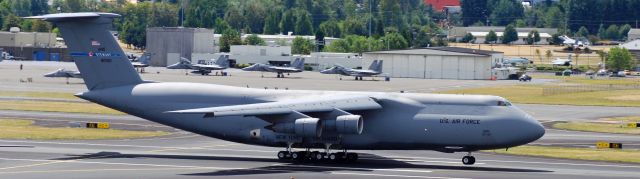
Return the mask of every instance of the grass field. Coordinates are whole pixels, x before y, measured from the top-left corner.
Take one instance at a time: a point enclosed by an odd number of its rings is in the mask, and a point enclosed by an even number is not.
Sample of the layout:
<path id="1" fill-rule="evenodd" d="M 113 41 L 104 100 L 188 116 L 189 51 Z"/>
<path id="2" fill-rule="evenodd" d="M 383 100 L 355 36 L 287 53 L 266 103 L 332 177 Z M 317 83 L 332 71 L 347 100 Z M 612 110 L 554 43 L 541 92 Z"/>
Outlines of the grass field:
<path id="1" fill-rule="evenodd" d="M 568 159 L 587 160 L 596 161 L 619 162 L 636 163 L 640 163 L 640 150 L 618 149 L 601 149 L 579 148 L 554 147 L 536 146 L 519 146 L 521 147 L 510 148 L 507 152 L 503 149 L 499 150 L 485 151 L 499 154 L 520 155 L 525 156 L 533 156 L 555 158 Z"/>
<path id="2" fill-rule="evenodd" d="M 72 102 L 63 102 L 41 101 L 34 101 L 24 100 L 20 101 L 8 100 L 0 100 L 0 110 L 12 110 L 33 111 L 56 112 L 79 113 L 101 114 L 120 115 L 125 114 L 118 111 L 92 103 Z"/>
<path id="3" fill-rule="evenodd" d="M 640 107 L 640 90 L 629 90 L 607 91 L 587 92 L 551 95 L 543 95 L 543 85 L 516 85 L 512 86 L 490 87 L 481 88 L 465 89 L 445 91 L 439 93 L 456 94 L 471 94 L 494 95 L 504 97 L 514 103 L 539 104 L 581 105 L 596 106 L 617 106 Z M 618 100 L 622 98 L 629 99 L 624 101 Z"/>
<path id="4" fill-rule="evenodd" d="M 555 76 L 549 75 L 531 74 L 532 78 L 537 79 L 554 79 L 559 80 L 560 83 L 578 84 L 591 85 L 640 85 L 640 78 L 615 78 L 603 77 L 599 77 L 595 79 L 591 79 L 584 76 Z"/>
<path id="5" fill-rule="evenodd" d="M 33 125 L 33 121 L 29 120 L 11 119 L 0 119 L 0 139 L 18 139 L 41 140 L 84 140 L 107 139 L 120 139 L 137 138 L 154 137 L 168 135 L 168 132 L 156 131 L 132 131 L 108 129 L 97 129 L 75 128 L 51 128 L 36 126 Z"/>
<path id="6" fill-rule="evenodd" d="M 622 117 L 608 118 L 604 118 L 601 120 L 606 121 L 611 121 L 628 122 L 640 122 L 640 116 L 630 116 L 626 117 Z"/>
<path id="7" fill-rule="evenodd" d="M 630 128 L 626 127 L 626 124 L 622 123 L 608 123 L 586 122 L 568 122 L 566 123 L 557 123 L 553 125 L 554 128 L 568 130 L 580 131 L 597 132 L 608 133 L 631 134 L 640 134 L 640 128 Z"/>
<path id="8" fill-rule="evenodd" d="M 47 98 L 68 99 L 80 99 L 76 97 L 71 93 L 67 93 L 49 92 L 32 92 L 12 91 L 0 91 L 0 96 L 5 97 L 18 97 L 39 98 Z"/>

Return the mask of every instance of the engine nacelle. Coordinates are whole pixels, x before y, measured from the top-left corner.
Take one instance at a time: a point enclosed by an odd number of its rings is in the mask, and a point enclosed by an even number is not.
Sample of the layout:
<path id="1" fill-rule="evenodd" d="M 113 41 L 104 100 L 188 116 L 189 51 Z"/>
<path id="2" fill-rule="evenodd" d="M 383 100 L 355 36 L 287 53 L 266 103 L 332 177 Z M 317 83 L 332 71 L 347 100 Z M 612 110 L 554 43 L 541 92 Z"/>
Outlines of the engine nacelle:
<path id="1" fill-rule="evenodd" d="M 334 131 L 340 134 L 361 134 L 363 130 L 363 120 L 362 116 L 358 115 L 341 115 L 336 118 L 336 120 L 330 120 L 324 121 L 324 124 L 325 128 L 329 131 Z"/>
<path id="2" fill-rule="evenodd" d="M 294 123 L 282 123 L 274 125 L 272 128 L 275 132 L 288 133 L 294 134 L 305 137 L 320 137 L 322 133 L 323 126 L 321 124 L 319 119 L 317 118 L 303 118 L 299 119 L 296 119 Z"/>

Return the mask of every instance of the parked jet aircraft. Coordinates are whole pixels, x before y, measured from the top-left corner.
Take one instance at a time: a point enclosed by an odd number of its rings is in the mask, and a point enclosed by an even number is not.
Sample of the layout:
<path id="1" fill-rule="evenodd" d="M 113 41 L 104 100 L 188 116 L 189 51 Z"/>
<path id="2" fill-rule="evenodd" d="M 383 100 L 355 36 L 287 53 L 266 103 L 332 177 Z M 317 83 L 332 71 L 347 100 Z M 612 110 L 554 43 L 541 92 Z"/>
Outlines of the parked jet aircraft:
<path id="1" fill-rule="evenodd" d="M 584 49 L 589 48 L 590 43 L 587 38 L 574 39 L 569 37 L 565 35 L 561 36 L 558 37 L 563 40 L 563 44 L 566 46 L 571 47 L 574 49 Z"/>
<path id="2" fill-rule="evenodd" d="M 133 60 L 131 60 L 131 63 L 135 69 L 141 73 L 142 73 L 144 72 L 144 68 L 149 66 L 150 62 L 150 54 L 146 53 L 145 52 L 142 56 L 137 58 Z"/>
<path id="3" fill-rule="evenodd" d="M 356 69 L 346 68 L 340 65 L 335 65 L 334 67 L 324 70 L 323 70 L 319 73 L 328 74 L 338 74 L 344 76 L 355 76 L 355 80 L 363 80 L 364 75 L 365 76 L 373 76 L 378 75 L 382 73 L 382 69 L 383 61 L 381 60 L 374 60 L 370 66 L 367 70 Z"/>
<path id="4" fill-rule="evenodd" d="M 527 65 L 531 63 L 534 63 L 526 58 L 519 57 L 521 58 L 510 58 L 504 59 L 502 64 L 504 65 L 515 66 L 519 64 L 526 65 Z"/>
<path id="5" fill-rule="evenodd" d="M 295 73 L 302 72 L 304 69 L 304 65 L 305 59 L 303 58 L 296 58 L 292 64 L 291 62 L 291 66 L 287 67 L 274 66 L 265 64 L 262 64 L 258 63 L 248 67 L 243 68 L 242 70 L 247 71 L 251 71 L 270 72 L 277 73 L 277 78 L 284 78 L 284 73 Z"/>
<path id="6" fill-rule="evenodd" d="M 77 71 L 61 69 L 58 69 L 58 70 L 45 74 L 44 77 L 59 78 L 81 78 L 81 73 Z"/>
<path id="7" fill-rule="evenodd" d="M 280 90 L 255 89 L 209 84 L 158 82 L 144 81 L 124 57 L 123 52 L 107 29 L 111 28 L 113 19 L 121 16 L 110 13 L 65 13 L 30 17 L 53 22 L 60 30 L 89 91 L 75 94 L 79 97 L 142 118 L 206 136 L 247 144 L 287 148 L 276 155 L 283 160 L 308 160 L 355 161 L 359 156 L 346 150 L 433 150 L 443 152 L 469 152 L 461 161 L 465 164 L 475 164 L 475 159 L 470 152 L 513 147 L 536 141 L 546 132 L 540 123 L 505 99 L 498 96 L 401 93 Z M 102 49 L 100 56 L 90 56 L 85 54 Z M 102 41 L 99 46 L 90 45 L 93 40 Z M 309 150 L 293 151 L 292 148 L 301 148 Z M 323 151 L 311 151 L 311 149 L 323 149 Z M 342 152 L 331 152 L 336 149 Z"/>
<path id="8" fill-rule="evenodd" d="M 168 69 L 193 69 L 192 73 L 196 74 L 207 75 L 211 73 L 212 71 L 217 70 L 223 70 L 228 68 L 229 64 L 228 55 L 220 55 L 220 57 L 216 59 L 209 61 L 203 61 L 200 63 L 196 64 L 192 64 L 190 60 L 183 57 L 180 58 L 180 61 L 174 64 L 167 66 Z"/>
<path id="9" fill-rule="evenodd" d="M 570 66 L 572 62 L 571 54 L 570 53 L 567 59 L 556 58 L 556 59 L 552 61 L 552 65 L 559 66 Z"/>

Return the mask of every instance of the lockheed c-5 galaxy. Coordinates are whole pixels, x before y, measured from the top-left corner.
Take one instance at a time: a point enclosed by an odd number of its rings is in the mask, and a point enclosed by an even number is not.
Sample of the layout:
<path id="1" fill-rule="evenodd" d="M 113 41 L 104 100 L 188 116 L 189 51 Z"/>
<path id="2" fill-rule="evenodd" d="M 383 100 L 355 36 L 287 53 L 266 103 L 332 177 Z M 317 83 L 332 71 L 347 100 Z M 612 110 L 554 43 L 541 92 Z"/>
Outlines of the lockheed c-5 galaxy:
<path id="1" fill-rule="evenodd" d="M 469 153 L 461 160 L 465 164 L 474 164 L 475 159 L 470 153 L 475 151 L 515 147 L 537 140 L 546 132 L 541 124 L 503 98 L 495 96 L 366 92 L 313 91 L 297 90 L 268 90 L 207 84 L 156 82 L 144 81 L 135 71 L 108 30 L 112 27 L 113 19 L 121 16 L 111 13 L 64 13 L 30 17 L 32 19 L 41 19 L 55 23 L 61 32 L 89 91 L 76 94 L 80 98 L 158 123 L 214 138 L 246 144 L 286 148 L 276 156 L 283 160 L 308 160 L 355 161 L 359 156 L 355 153 L 348 153 L 347 150 L 433 150 L 443 152 L 462 152 Z M 294 152 L 292 148 L 308 149 Z"/>

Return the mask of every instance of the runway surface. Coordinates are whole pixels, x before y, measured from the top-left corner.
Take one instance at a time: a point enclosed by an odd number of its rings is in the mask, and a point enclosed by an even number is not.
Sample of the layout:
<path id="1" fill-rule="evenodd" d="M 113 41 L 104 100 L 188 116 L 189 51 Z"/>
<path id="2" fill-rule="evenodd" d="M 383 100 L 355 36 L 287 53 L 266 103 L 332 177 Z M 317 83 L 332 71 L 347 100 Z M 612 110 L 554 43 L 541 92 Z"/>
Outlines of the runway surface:
<path id="1" fill-rule="evenodd" d="M 113 140 L 75 141 L 50 141 L 0 140 L 0 178 L 193 178 L 378 178 L 434 178 L 438 179 L 461 178 L 636 178 L 640 165 L 539 158 L 533 157 L 508 156 L 485 153 L 475 153 L 478 163 L 473 166 L 463 166 L 460 161 L 463 153 L 448 154 L 429 151 L 355 151 L 361 154 L 362 160 L 354 164 L 329 164 L 297 163 L 278 161 L 275 156 L 276 152 L 283 149 L 245 145 L 209 138 L 173 129 L 131 116 L 58 113 L 19 111 L 0 111 L 0 117 L 32 118 L 46 121 L 57 121 L 57 125 L 64 125 L 69 122 L 86 121 L 104 121 L 113 123 L 114 128 L 138 130 L 161 130 L 175 132 L 171 135 L 157 138 Z M 625 144 L 640 143 L 639 137 L 630 135 L 608 134 L 554 130 L 547 130 L 547 134 L 533 144 L 538 145 L 556 145 L 578 147 L 591 147 L 596 140 L 622 140 Z M 546 107 L 529 106 L 529 110 Z"/>

